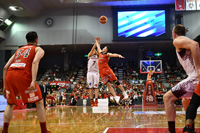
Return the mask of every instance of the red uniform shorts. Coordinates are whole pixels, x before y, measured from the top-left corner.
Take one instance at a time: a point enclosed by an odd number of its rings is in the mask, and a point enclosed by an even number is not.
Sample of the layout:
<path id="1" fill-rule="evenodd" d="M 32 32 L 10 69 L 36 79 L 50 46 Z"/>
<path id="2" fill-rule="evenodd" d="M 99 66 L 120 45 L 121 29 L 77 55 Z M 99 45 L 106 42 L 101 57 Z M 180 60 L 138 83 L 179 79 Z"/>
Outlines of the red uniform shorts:
<path id="1" fill-rule="evenodd" d="M 17 104 L 16 97 L 20 92 L 20 94 L 24 103 L 34 103 L 42 99 L 41 91 L 37 83 L 35 83 L 35 90 L 29 91 L 28 87 L 30 87 L 30 82 L 31 84 L 32 79 L 31 75 L 26 72 L 27 71 L 21 70 L 10 70 L 12 71 L 8 71 L 6 77 L 6 91 L 7 103 L 10 104 Z"/>
<path id="2" fill-rule="evenodd" d="M 105 84 L 109 81 L 116 81 L 117 79 L 115 75 L 110 67 L 105 67 L 107 68 L 103 68 L 99 70 L 100 74 L 100 76 L 104 84 Z"/>

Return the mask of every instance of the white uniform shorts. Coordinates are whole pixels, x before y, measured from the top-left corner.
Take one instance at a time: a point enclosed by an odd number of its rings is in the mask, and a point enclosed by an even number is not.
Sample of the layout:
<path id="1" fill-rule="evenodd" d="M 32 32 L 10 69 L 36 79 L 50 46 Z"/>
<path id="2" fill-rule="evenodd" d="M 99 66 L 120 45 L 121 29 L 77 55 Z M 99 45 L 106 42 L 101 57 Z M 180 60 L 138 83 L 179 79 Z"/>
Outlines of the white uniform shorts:
<path id="1" fill-rule="evenodd" d="M 99 82 L 99 73 L 97 72 L 88 72 L 87 75 L 87 83 L 90 89 L 91 88 L 98 88 Z"/>
<path id="2" fill-rule="evenodd" d="M 171 89 L 172 93 L 178 98 L 186 98 L 191 99 L 192 95 L 193 95 L 194 89 L 196 89 L 198 82 L 198 81 L 197 77 L 187 77 L 187 78 L 183 80 L 176 85 Z"/>

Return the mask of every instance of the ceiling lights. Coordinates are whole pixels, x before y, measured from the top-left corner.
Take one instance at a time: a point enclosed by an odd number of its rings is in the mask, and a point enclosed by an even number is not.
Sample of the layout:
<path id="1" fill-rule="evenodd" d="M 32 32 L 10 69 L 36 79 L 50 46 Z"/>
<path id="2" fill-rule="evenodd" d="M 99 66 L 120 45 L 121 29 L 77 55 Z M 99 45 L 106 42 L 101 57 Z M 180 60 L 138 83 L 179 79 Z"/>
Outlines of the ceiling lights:
<path id="1" fill-rule="evenodd" d="M 9 9 L 13 11 L 22 11 L 24 9 L 22 7 L 18 6 L 10 6 Z"/>
<path id="2" fill-rule="evenodd" d="M 12 24 L 12 21 L 8 19 L 6 19 L 5 22 L 8 26 Z"/>

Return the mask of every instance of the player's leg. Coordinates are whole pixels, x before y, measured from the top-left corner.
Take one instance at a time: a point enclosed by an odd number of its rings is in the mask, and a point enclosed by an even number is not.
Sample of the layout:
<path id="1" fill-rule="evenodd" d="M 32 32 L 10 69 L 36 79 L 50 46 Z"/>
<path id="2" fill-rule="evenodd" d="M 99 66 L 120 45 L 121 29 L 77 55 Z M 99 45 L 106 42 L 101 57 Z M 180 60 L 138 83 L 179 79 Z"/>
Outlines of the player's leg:
<path id="1" fill-rule="evenodd" d="M 90 94 L 90 98 L 91 102 L 90 100 L 91 104 L 91 107 L 95 106 L 94 105 L 93 93 L 94 91 L 93 90 L 95 89 L 91 88 L 89 90 Z"/>
<path id="2" fill-rule="evenodd" d="M 175 131 L 175 123 L 176 111 L 174 103 L 178 98 L 192 97 L 192 93 L 194 90 L 194 86 L 196 86 L 196 80 L 193 78 L 188 77 L 188 78 L 183 80 L 183 81 L 180 82 L 164 95 L 163 99 L 164 101 L 165 109 L 167 117 L 168 122 L 169 130 L 171 130 L 171 132 Z"/>
<path id="3" fill-rule="evenodd" d="M 194 119 L 196 118 L 197 110 L 200 104 L 200 82 L 197 86 L 197 87 L 194 91 L 191 101 L 187 109 L 186 113 L 186 117 L 185 128 L 184 126 L 183 132 L 188 133 L 194 130 Z"/>
<path id="4" fill-rule="evenodd" d="M 186 112 L 191 100 L 189 99 L 183 98 L 182 100 L 182 104 L 184 108 L 185 112 Z M 195 131 L 195 123 L 193 122 L 192 121 L 191 126 L 192 124 L 191 131 Z"/>
<path id="5" fill-rule="evenodd" d="M 94 80 L 93 78 L 94 82 L 95 96 L 95 104 L 93 105 L 98 106 L 98 102 L 99 88 L 98 90 L 99 84 L 99 73 L 95 73 L 93 74 Z"/>
<path id="6" fill-rule="evenodd" d="M 171 90 L 169 90 L 163 97 L 165 108 L 167 118 L 168 122 L 168 129 L 170 133 L 175 133 L 175 122 L 176 112 L 176 108 L 174 104 L 174 103 L 178 98 L 173 94 Z"/>
<path id="7" fill-rule="evenodd" d="M 114 97 L 116 97 L 116 94 L 113 87 L 112 87 L 110 82 L 108 81 L 106 84 L 106 85 L 109 89 L 111 93 L 113 96 Z"/>
<path id="8" fill-rule="evenodd" d="M 36 104 L 36 108 L 38 116 L 38 117 L 40 124 L 41 129 L 41 133 L 47 133 L 48 131 L 47 132 L 46 121 L 46 115 L 44 107 L 43 100 L 40 100 L 35 103 Z"/>
<path id="9" fill-rule="evenodd" d="M 90 96 L 91 102 L 90 100 L 91 104 L 91 107 L 95 106 L 94 105 L 93 95 L 93 91 L 94 87 L 93 89 L 94 85 L 93 80 L 93 76 L 91 72 L 88 72 L 87 75 L 87 83 L 89 88 Z"/>
<path id="10" fill-rule="evenodd" d="M 119 102 L 120 98 L 118 95 L 117 97 L 113 87 L 111 86 L 110 79 L 113 81 L 114 80 L 117 80 L 116 76 L 115 79 L 113 79 L 111 75 L 113 75 L 109 72 L 112 72 L 110 70 L 112 69 L 109 68 L 104 68 L 100 70 L 100 76 L 103 82 L 109 89 L 115 100 L 118 105 L 120 105 L 120 104 Z"/>
<path id="11" fill-rule="evenodd" d="M 41 91 L 37 83 L 35 83 L 35 90 L 31 92 L 28 90 L 27 89 L 29 86 L 31 81 L 29 82 L 26 81 L 27 80 L 23 80 L 25 81 L 24 84 L 18 84 L 18 87 L 16 88 L 21 88 L 17 90 L 19 91 L 23 101 L 26 103 L 34 103 L 36 104 L 36 108 L 41 129 L 41 133 L 46 133 L 48 132 L 46 126 L 46 115 L 44 107 L 44 105 L 42 97 Z"/>
<path id="12" fill-rule="evenodd" d="M 117 86 L 118 87 L 120 88 L 123 93 L 124 97 L 125 100 L 126 98 L 127 100 L 128 96 L 125 91 L 123 87 L 121 85 L 114 73 L 110 67 L 107 72 L 107 75 L 109 75 L 108 79 L 109 77 L 109 81 L 114 81 L 114 82 Z"/>
<path id="13" fill-rule="evenodd" d="M 123 99 L 128 99 L 128 96 L 121 84 L 120 85 L 119 81 L 115 81 L 115 85 L 116 84 L 118 88 L 120 88 L 123 93 L 124 97 Z"/>
<path id="14" fill-rule="evenodd" d="M 93 90 L 95 89 L 91 88 L 89 89 L 90 95 L 90 99 L 93 99 Z"/>
<path id="15" fill-rule="evenodd" d="M 19 92 L 17 90 L 15 86 L 15 81 L 14 79 L 16 78 L 12 77 L 16 75 L 12 75 L 12 72 L 11 74 L 7 74 L 6 79 L 6 93 L 7 103 L 8 103 L 5 109 L 4 114 L 4 122 L 3 129 L 2 133 L 7 133 L 8 131 L 9 124 L 11 120 L 13 113 L 13 109 L 17 102 L 16 100 L 16 96 Z"/>
<path id="16" fill-rule="evenodd" d="M 182 100 L 182 104 L 184 108 L 185 112 L 186 111 L 190 103 L 190 99 L 183 98 Z"/>
<path id="17" fill-rule="evenodd" d="M 98 88 L 95 88 L 95 106 L 98 106 L 98 96 L 99 92 L 98 94 L 99 90 Z"/>
<path id="18" fill-rule="evenodd" d="M 116 95 L 114 88 L 112 87 L 110 82 L 108 81 L 106 84 L 114 98 L 117 104 L 120 105 L 119 100 L 120 102 L 120 97 Z"/>
<path id="19" fill-rule="evenodd" d="M 4 122 L 3 129 L 2 133 L 7 133 L 8 131 L 9 124 L 11 120 L 13 113 L 13 109 L 15 105 L 13 104 L 14 105 L 7 104 L 7 105 L 4 112 Z"/>
<path id="20" fill-rule="evenodd" d="M 198 95 L 194 92 L 190 103 L 187 109 L 186 114 L 186 119 L 185 126 L 183 131 L 186 132 L 186 133 L 190 131 L 194 131 L 194 120 L 196 117 L 197 112 L 197 108 L 198 108 L 200 104 L 199 100 L 200 102 L 200 96 Z"/>
<path id="21" fill-rule="evenodd" d="M 66 98 L 63 100 L 65 106 L 66 103 Z M 53 104 L 53 99 L 52 102 Z"/>

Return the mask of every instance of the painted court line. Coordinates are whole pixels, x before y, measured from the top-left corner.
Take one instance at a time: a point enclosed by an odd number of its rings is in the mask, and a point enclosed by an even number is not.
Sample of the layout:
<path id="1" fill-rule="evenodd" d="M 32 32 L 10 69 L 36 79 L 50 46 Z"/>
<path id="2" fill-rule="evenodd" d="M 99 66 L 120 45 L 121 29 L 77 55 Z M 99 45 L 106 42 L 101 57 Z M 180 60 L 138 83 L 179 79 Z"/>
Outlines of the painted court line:
<path id="1" fill-rule="evenodd" d="M 126 127 L 128 128 L 122 127 L 117 128 L 119 127 L 107 127 L 103 133 L 164 133 L 168 132 L 168 128 L 164 128 L 160 127 L 162 128 L 157 127 L 153 128 L 134 128 Z M 183 127 L 181 128 L 176 128 L 176 133 L 182 133 Z M 196 132 L 198 133 L 200 132 L 200 128 L 195 128 Z"/>

